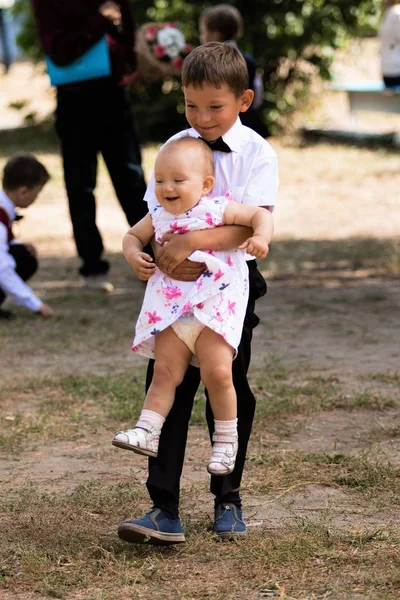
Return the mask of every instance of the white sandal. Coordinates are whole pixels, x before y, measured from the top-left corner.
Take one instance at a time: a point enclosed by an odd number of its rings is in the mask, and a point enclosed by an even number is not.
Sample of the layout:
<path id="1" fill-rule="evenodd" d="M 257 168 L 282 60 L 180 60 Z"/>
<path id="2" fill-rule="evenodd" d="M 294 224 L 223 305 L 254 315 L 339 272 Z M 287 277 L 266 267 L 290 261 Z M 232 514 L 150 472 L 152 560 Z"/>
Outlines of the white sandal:
<path id="1" fill-rule="evenodd" d="M 231 434 L 214 433 L 212 438 L 214 443 L 217 442 L 225 442 L 227 445 L 223 447 L 216 447 L 213 445 L 212 455 L 209 461 L 207 469 L 210 474 L 218 476 L 221 476 L 229 474 L 233 471 L 235 464 L 238 448 L 238 436 Z"/>
<path id="2" fill-rule="evenodd" d="M 149 425 L 149 428 L 139 427 L 116 433 L 112 441 L 113 445 L 124 449 L 131 450 L 136 453 L 152 457 L 156 457 L 158 453 L 158 448 L 161 431 L 158 429 Z"/>

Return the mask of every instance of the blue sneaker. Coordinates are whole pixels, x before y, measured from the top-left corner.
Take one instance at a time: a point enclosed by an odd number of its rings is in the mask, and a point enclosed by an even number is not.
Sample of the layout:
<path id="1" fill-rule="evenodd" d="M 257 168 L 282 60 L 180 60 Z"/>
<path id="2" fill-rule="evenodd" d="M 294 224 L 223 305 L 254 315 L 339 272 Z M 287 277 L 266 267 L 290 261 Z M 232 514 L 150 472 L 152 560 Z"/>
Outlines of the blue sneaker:
<path id="1" fill-rule="evenodd" d="M 122 540 L 132 543 L 143 543 L 148 538 L 148 542 L 155 545 L 165 545 L 185 542 L 185 538 L 179 517 L 173 519 L 167 518 L 160 509 L 155 508 L 143 517 L 135 520 L 126 520 L 121 523 L 118 528 L 118 535 Z"/>
<path id="2" fill-rule="evenodd" d="M 217 535 L 224 538 L 228 538 L 245 535 L 247 531 L 247 527 L 243 519 L 242 510 L 232 503 L 220 503 L 215 510 L 215 514 L 213 530 Z"/>

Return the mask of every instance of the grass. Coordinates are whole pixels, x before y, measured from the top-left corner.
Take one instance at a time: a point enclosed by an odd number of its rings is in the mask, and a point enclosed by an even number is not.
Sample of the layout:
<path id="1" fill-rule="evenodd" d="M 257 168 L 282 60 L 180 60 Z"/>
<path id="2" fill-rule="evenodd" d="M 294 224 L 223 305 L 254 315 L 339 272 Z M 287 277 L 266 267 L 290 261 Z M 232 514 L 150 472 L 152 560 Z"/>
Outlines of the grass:
<path id="1" fill-rule="evenodd" d="M 285 351 L 290 348 L 293 324 L 299 320 L 309 329 L 320 319 L 325 319 L 327 339 L 331 331 L 358 352 L 354 339 L 364 346 L 376 344 L 383 334 L 378 326 L 388 314 L 394 317 L 384 327 L 393 327 L 397 301 L 392 282 L 399 272 L 398 215 L 398 154 L 329 146 L 294 148 L 277 142 L 282 168 L 282 193 L 276 213 L 277 233 L 269 259 L 260 265 L 272 283 L 272 292 L 291 295 L 284 312 L 272 302 L 262 319 L 269 325 L 255 331 L 256 343 L 272 334 L 280 358 L 273 356 L 270 345 L 254 362 L 249 376 L 258 401 L 244 484 L 245 511 L 252 524 L 248 538 L 231 543 L 217 539 L 210 530 L 212 507 L 203 463 L 207 448 L 203 390 L 197 393 L 191 422 L 196 442 L 190 445 L 181 505 L 187 544 L 170 548 L 126 545 L 116 537 L 116 526 L 122 519 L 139 515 L 148 509 L 148 498 L 144 484 L 144 463 L 111 447 L 108 441 L 115 430 L 131 425 L 142 407 L 146 365 L 129 351 L 133 328 L 144 287 L 132 279 L 119 251 L 126 224 L 119 210 L 115 210 L 104 166 L 99 170 L 99 223 L 104 235 L 118 293 L 107 297 L 80 289 L 65 203 L 59 159 L 48 139 L 38 148 L 33 137 L 24 150 L 37 151 L 53 173 L 52 181 L 22 224 L 20 233 L 41 248 L 41 271 L 32 285 L 58 311 L 56 320 L 42 321 L 18 308 L 15 322 L 0 324 L 0 333 L 8 367 L 2 374 L 0 397 L 0 470 L 6 484 L 1 489 L 0 596 L 6 600 L 48 599 L 83 600 L 161 599 L 194 600 L 257 600 L 274 597 L 289 600 L 377 600 L 397 600 L 400 595 L 399 527 L 400 477 L 396 455 L 399 375 L 395 368 L 370 366 L 362 371 L 354 361 L 349 382 L 339 368 L 319 369 L 317 350 L 304 361 L 300 350 L 287 361 Z M 329 427 L 312 429 L 328 415 L 345 416 L 354 424 L 354 436 L 341 439 L 340 451 L 332 450 Z M 148 175 L 157 149 L 145 150 L 145 168 Z M 292 444 L 297 433 L 308 438 L 304 444 Z M 0 164 L 16 145 L 1 152 Z M 393 441 L 386 453 L 380 445 Z M 380 238 L 376 238 L 376 223 L 380 223 Z M 363 432 L 356 431 L 362 417 Z M 385 204 L 375 200 L 384 194 Z"/>

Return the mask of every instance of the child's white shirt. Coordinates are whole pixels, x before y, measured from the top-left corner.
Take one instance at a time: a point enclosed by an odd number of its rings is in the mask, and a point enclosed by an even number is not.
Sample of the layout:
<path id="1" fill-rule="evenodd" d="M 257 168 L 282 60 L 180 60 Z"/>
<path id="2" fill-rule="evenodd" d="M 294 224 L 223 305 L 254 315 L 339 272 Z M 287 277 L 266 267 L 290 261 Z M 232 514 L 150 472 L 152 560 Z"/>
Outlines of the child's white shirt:
<path id="1" fill-rule="evenodd" d="M 32 311 L 38 311 L 43 303 L 34 293 L 32 289 L 25 283 L 17 273 L 15 260 L 9 252 L 8 231 L 4 224 L 0 221 L 0 287 L 4 292 L 15 304 L 23 306 Z M 5 193 L 3 190 L 0 190 L 0 207 L 4 209 L 10 219 L 11 223 L 15 220 L 15 208 L 14 204 Z M 10 244 L 18 243 L 14 241 Z"/>
<path id="2" fill-rule="evenodd" d="M 243 125 L 238 117 L 231 129 L 223 136 L 223 140 L 231 148 L 232 152 L 228 153 L 217 151 L 213 152 L 215 168 L 215 184 L 212 192 L 212 196 L 222 196 L 229 190 L 234 201 L 241 203 L 267 207 L 272 211 L 276 202 L 277 192 L 279 180 L 277 155 L 269 143 L 251 129 Z M 148 204 L 150 211 L 157 203 L 154 191 L 154 171 L 150 178 L 144 199 Z M 200 137 L 199 133 L 194 128 L 188 128 L 171 137 L 168 142 L 185 136 Z"/>

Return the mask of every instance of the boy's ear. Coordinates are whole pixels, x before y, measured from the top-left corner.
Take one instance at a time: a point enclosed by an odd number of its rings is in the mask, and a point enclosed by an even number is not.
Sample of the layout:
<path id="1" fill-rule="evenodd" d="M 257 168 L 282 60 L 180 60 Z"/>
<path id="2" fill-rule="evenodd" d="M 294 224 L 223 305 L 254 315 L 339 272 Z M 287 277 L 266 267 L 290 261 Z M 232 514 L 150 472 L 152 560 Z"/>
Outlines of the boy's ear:
<path id="1" fill-rule="evenodd" d="M 214 187 L 214 183 L 215 181 L 214 177 L 210 175 L 205 178 L 203 184 L 203 192 L 204 194 L 208 194 L 212 189 Z"/>
<path id="2" fill-rule="evenodd" d="M 246 89 L 242 95 L 241 98 L 240 112 L 246 112 L 249 108 L 251 105 L 254 98 L 254 94 L 253 90 L 249 89 Z"/>

